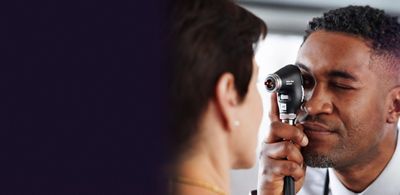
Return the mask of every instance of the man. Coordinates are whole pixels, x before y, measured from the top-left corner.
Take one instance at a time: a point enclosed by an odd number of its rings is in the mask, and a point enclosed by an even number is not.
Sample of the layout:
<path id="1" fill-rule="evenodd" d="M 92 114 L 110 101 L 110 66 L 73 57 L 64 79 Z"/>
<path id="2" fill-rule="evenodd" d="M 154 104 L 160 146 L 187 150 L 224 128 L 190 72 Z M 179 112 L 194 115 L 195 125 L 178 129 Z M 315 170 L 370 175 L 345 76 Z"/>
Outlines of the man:
<path id="1" fill-rule="evenodd" d="M 364 195 L 381 194 L 389 195 L 400 194 L 400 149 L 397 126 L 400 114 L 400 25 L 395 17 L 388 16 L 383 11 L 366 6 L 349 6 L 324 13 L 323 17 L 315 18 L 310 22 L 305 39 L 299 51 L 296 63 L 305 73 L 304 82 L 306 88 L 313 88 L 313 93 L 299 114 L 298 124 L 294 126 L 281 123 L 278 117 L 278 111 L 275 94 L 271 99 L 273 104 L 270 115 L 271 121 L 271 129 L 264 142 L 260 158 L 260 168 L 258 194 L 282 194 L 284 176 L 292 176 L 295 181 L 296 191 L 300 194 L 323 194 L 342 195 L 359 193 Z"/>

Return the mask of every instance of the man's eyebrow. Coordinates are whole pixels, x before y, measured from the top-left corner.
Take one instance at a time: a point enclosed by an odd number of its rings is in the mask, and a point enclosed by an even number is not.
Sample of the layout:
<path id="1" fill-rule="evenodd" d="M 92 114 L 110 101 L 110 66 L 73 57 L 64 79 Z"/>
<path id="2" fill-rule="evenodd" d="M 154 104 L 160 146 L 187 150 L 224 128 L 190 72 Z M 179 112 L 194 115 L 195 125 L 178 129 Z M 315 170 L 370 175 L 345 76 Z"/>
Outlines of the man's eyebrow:
<path id="1" fill-rule="evenodd" d="M 358 79 L 356 77 L 349 73 L 345 71 L 334 70 L 328 73 L 329 78 L 330 77 L 337 77 L 347 79 L 354 81 L 358 81 Z"/>
<path id="2" fill-rule="evenodd" d="M 354 81 L 358 81 L 358 79 L 354 76 L 348 72 L 346 71 L 336 70 L 332 70 L 332 71 L 328 73 L 328 77 L 337 77 L 345 79 L 348 79 Z M 308 72 L 310 72 L 310 68 L 309 68 L 305 65 L 299 62 L 294 63 L 299 67 L 303 69 Z"/>
<path id="3" fill-rule="evenodd" d="M 358 79 L 354 76 L 346 71 L 334 70 L 333 70 L 328 73 L 329 78 L 330 77 L 337 77 L 347 79 L 354 81 L 358 81 Z M 295 64 L 299 67 L 307 71 L 308 72 L 310 72 L 310 69 L 305 65 L 301 63 L 297 62 Z"/>
<path id="4" fill-rule="evenodd" d="M 308 72 L 310 72 L 310 69 L 305 65 L 301 63 L 297 62 L 294 64 L 301 68 L 307 71 Z"/>

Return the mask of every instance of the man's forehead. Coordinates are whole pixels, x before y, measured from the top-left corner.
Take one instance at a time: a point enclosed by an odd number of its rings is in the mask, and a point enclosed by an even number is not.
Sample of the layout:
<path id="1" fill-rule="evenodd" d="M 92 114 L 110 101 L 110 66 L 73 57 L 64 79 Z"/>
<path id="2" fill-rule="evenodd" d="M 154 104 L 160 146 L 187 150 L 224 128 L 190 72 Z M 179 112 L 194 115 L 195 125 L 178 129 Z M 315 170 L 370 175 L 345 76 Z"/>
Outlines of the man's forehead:
<path id="1" fill-rule="evenodd" d="M 337 71 L 350 72 L 350 73 L 359 71 L 363 72 L 362 69 L 367 69 L 370 62 L 371 50 L 363 40 L 350 36 L 344 35 L 340 33 L 322 31 L 312 33 L 301 47 L 298 53 L 298 56 L 296 61 L 299 66 L 303 69 L 310 72 L 318 71 Z"/>
<path id="2" fill-rule="evenodd" d="M 344 32 L 331 31 L 327 31 L 327 30 L 322 29 L 311 33 L 307 38 L 302 45 L 306 44 L 308 41 L 313 40 L 319 40 L 320 43 L 324 44 L 324 41 L 328 41 L 326 42 L 332 41 L 336 42 L 339 46 L 344 44 L 341 44 L 340 40 L 347 42 L 357 42 L 366 46 L 369 47 L 371 46 L 371 41 L 369 41 L 359 36 L 352 34 Z"/>
<path id="3" fill-rule="evenodd" d="M 347 33 L 335 32 L 329 32 L 324 30 L 320 30 L 311 34 L 300 47 L 298 55 L 309 55 L 314 53 L 329 55 L 338 55 L 345 56 L 349 54 L 362 53 L 370 55 L 372 51 L 370 47 L 370 43 L 364 39 L 358 37 Z"/>

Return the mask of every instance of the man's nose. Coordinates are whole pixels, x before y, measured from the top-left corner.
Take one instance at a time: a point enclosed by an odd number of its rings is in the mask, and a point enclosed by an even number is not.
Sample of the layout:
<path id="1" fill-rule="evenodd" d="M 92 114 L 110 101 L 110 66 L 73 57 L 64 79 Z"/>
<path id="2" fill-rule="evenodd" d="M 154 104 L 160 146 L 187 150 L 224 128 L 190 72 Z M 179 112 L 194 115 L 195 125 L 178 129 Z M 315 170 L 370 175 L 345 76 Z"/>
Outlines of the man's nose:
<path id="1" fill-rule="evenodd" d="M 331 96 L 327 93 L 327 91 L 323 85 L 319 85 L 317 84 L 310 99 L 304 104 L 304 108 L 308 115 L 328 114 L 331 114 L 333 111 L 333 105 L 331 100 Z"/>

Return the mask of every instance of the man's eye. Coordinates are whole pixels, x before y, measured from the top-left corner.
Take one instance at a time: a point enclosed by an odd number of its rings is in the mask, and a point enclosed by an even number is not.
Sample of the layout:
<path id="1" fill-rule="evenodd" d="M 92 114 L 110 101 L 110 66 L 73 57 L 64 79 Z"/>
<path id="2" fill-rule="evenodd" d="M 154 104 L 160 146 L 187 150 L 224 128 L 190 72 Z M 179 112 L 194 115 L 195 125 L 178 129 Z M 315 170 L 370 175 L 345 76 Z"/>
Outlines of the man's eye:
<path id="1" fill-rule="evenodd" d="M 346 85 L 338 83 L 333 83 L 332 85 L 336 88 L 343 90 L 350 90 L 355 89 L 353 87 Z"/>
<path id="2" fill-rule="evenodd" d="M 306 89 L 313 89 L 315 85 L 315 81 L 313 77 L 309 75 L 303 75 L 303 87 Z"/>

